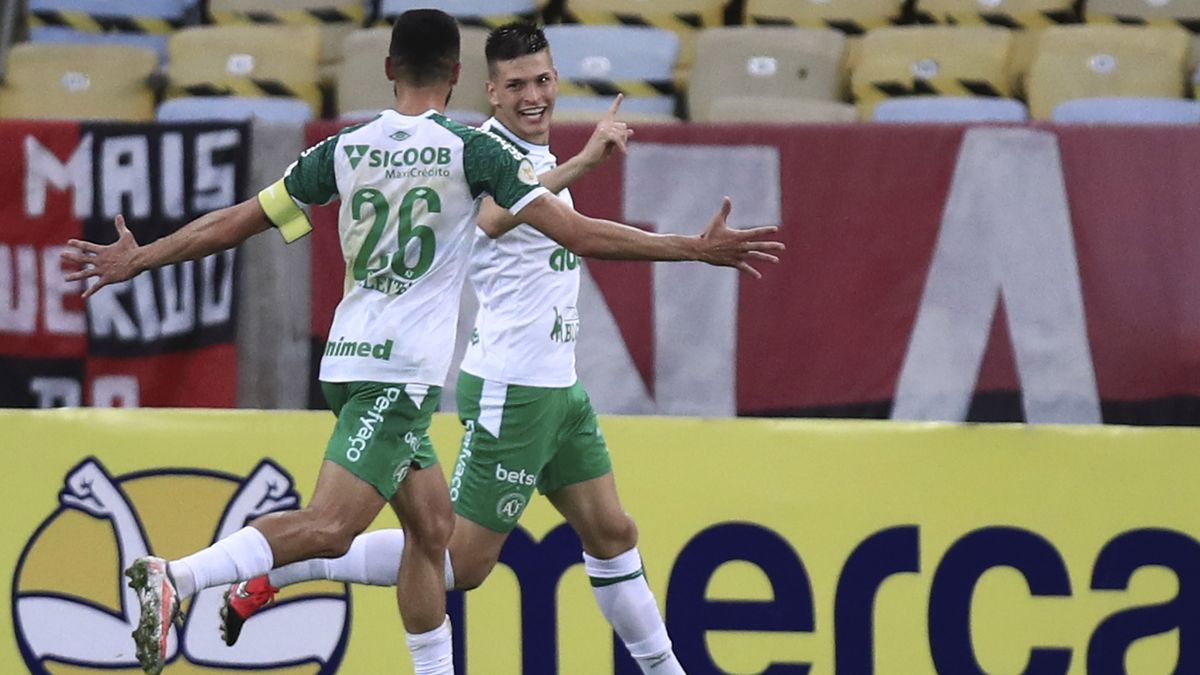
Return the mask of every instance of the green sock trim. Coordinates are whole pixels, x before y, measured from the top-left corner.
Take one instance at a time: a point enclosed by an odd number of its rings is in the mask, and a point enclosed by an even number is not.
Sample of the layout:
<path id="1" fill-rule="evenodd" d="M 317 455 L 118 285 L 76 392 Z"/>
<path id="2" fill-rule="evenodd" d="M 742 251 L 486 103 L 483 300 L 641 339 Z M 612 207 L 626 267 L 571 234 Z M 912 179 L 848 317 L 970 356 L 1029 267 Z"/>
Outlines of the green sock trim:
<path id="1" fill-rule="evenodd" d="M 631 574 L 619 577 L 603 578 L 593 577 L 589 577 L 590 582 L 592 587 L 596 588 L 609 586 L 631 580 L 644 575 L 644 567 Z"/>

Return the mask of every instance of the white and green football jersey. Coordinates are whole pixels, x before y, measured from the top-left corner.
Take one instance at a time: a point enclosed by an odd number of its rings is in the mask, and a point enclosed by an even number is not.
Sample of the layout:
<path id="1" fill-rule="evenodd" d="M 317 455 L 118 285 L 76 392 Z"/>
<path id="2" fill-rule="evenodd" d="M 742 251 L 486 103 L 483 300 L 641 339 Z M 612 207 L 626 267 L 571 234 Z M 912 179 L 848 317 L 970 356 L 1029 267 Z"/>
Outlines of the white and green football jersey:
<path id="1" fill-rule="evenodd" d="M 568 387 L 576 382 L 574 347 L 579 328 L 577 305 L 582 260 L 526 223 L 493 240 L 480 231 L 475 232 L 469 275 L 481 307 L 460 369 L 485 380 L 535 387 Z M 556 158 L 547 147 L 525 142 L 492 117 L 481 126 L 510 142 L 528 158 L 539 175 L 556 167 Z M 569 205 L 574 205 L 569 191 L 565 189 L 557 196 Z"/>
<path id="2" fill-rule="evenodd" d="M 453 122 L 432 109 L 419 116 L 407 116 L 388 109 L 371 122 L 344 130 L 305 151 L 282 179 L 259 195 L 265 211 L 289 241 L 311 228 L 297 204 L 325 204 L 340 196 L 339 235 L 346 268 L 343 298 L 337 307 L 320 367 L 320 379 L 329 382 L 371 381 L 443 385 L 453 353 L 460 294 L 477 219 L 479 201 L 486 193 L 514 214 L 544 193 L 531 163 L 514 147 L 494 135 Z"/>

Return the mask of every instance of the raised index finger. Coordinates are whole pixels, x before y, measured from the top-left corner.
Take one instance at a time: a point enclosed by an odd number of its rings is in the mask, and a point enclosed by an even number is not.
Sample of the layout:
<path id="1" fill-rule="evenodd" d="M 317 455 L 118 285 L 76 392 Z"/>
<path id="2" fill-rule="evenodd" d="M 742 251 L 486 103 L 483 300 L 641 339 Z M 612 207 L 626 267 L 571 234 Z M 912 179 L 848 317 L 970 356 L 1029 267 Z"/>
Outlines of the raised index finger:
<path id="1" fill-rule="evenodd" d="M 615 117 L 623 100 L 623 93 L 618 93 L 614 99 L 607 112 L 606 115 L 610 119 Z"/>

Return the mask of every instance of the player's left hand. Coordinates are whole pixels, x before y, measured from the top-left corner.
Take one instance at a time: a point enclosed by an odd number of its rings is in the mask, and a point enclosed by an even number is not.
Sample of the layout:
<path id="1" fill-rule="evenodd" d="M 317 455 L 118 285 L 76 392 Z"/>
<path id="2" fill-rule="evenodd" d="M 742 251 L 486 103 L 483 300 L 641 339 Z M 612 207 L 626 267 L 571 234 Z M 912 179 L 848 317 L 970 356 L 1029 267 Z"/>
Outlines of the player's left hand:
<path id="1" fill-rule="evenodd" d="M 118 235 L 117 241 L 108 245 L 102 245 L 87 241 L 72 239 L 66 243 L 70 249 L 60 254 L 62 260 L 79 265 L 82 269 L 67 274 L 64 278 L 68 281 L 85 280 L 91 278 L 97 279 L 83 293 L 83 298 L 88 298 L 104 286 L 130 279 L 140 271 L 135 264 L 135 255 L 139 247 L 133 235 L 128 228 L 122 215 L 117 215 L 114 222 Z"/>
<path id="2" fill-rule="evenodd" d="M 616 117 L 623 99 L 623 94 L 618 94 L 614 99 L 610 107 L 597 125 L 582 152 L 593 166 L 597 165 L 610 158 L 614 151 L 618 151 L 622 154 L 626 154 L 628 140 L 634 133 L 625 122 L 618 121 Z"/>
<path id="3" fill-rule="evenodd" d="M 756 278 L 761 278 L 761 273 L 750 264 L 755 261 L 778 264 L 780 259 L 769 251 L 783 251 L 786 246 L 780 241 L 762 241 L 761 238 L 777 231 L 778 227 L 770 226 L 742 229 L 728 228 L 727 220 L 732 208 L 731 198 L 725 196 L 720 209 L 700 236 L 704 255 L 703 261 L 713 265 L 733 267 Z"/>

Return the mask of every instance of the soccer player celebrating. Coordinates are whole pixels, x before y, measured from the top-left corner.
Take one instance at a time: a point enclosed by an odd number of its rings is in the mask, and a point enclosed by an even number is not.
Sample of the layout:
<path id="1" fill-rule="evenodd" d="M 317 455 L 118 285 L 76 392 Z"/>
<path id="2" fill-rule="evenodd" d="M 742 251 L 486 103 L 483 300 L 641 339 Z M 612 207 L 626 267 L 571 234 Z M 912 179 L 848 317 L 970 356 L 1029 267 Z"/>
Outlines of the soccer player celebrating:
<path id="1" fill-rule="evenodd" d="M 426 433 L 452 358 L 460 293 L 481 200 L 484 196 L 578 254 L 630 259 L 695 260 L 752 271 L 750 261 L 778 261 L 770 252 L 783 244 L 758 240 L 770 229 L 731 230 L 725 224 L 728 202 L 699 237 L 664 236 L 580 215 L 540 185 L 531 161 L 497 136 L 455 123 L 442 115 L 460 71 L 458 26 L 451 16 L 436 10 L 410 10 L 395 20 L 386 66 L 395 90 L 395 105 L 367 123 L 346 129 L 305 151 L 280 180 L 245 202 L 204 215 L 164 238 L 140 247 L 118 215 L 116 242 L 106 245 L 72 239 L 63 257 L 83 268 L 67 275 L 67 280 L 94 279 L 84 296 L 143 271 L 220 252 L 274 226 L 289 241 L 312 229 L 300 204 L 326 204 L 340 197 L 339 236 L 346 267 L 345 293 L 336 310 L 320 370 L 323 392 L 337 418 L 310 502 L 304 509 L 267 515 L 197 553 L 169 562 L 157 557 L 140 558 L 126 572 L 140 600 L 140 622 L 133 634 L 143 670 L 157 674 L 165 665 L 170 624 L 182 600 L 201 590 L 263 575 L 275 567 L 302 560 L 341 557 L 387 503 L 402 521 L 407 546 L 387 563 L 397 567 L 397 599 L 416 674 L 452 674 L 451 630 L 445 612 L 444 560 L 454 521 L 448 488 Z"/>
<path id="2" fill-rule="evenodd" d="M 644 577 L 635 524 L 618 499 L 609 454 L 589 400 L 576 375 L 574 351 L 579 322 L 576 310 L 580 281 L 579 265 L 565 263 L 567 253 L 557 242 L 487 200 L 471 250 L 470 277 L 481 306 L 457 383 L 458 408 L 465 435 L 449 488 L 457 519 L 449 547 L 448 586 L 466 590 L 479 586 L 497 563 L 503 545 L 536 488 L 547 496 L 582 539 L 584 564 L 600 609 L 644 672 L 659 675 L 682 673 L 653 595 Z M 624 145 L 632 132 L 615 118 L 621 100 L 618 96 L 581 153 L 559 167 L 549 148 L 550 124 L 559 85 L 549 48 L 541 29 L 518 22 L 495 29 L 487 41 L 488 93 L 496 114 L 480 127 L 510 142 L 533 163 L 541 181 L 565 204 L 572 204 L 567 186 Z M 222 630 L 229 645 L 237 640 L 245 621 L 287 585 L 316 578 L 391 586 L 398 575 L 393 563 L 407 546 L 402 530 L 381 530 L 358 536 L 344 558 L 299 562 L 231 587 L 223 612 Z"/>

